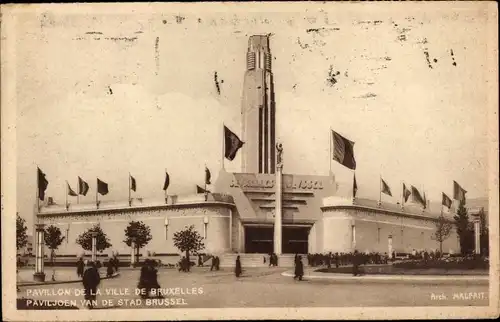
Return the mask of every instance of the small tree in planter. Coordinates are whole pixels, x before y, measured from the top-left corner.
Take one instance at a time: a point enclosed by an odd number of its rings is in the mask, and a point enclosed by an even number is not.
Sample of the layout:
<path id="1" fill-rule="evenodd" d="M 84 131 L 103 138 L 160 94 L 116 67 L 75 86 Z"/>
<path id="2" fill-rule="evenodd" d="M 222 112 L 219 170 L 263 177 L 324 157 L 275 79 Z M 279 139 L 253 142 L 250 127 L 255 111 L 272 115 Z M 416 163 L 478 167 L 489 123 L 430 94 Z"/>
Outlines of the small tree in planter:
<path id="1" fill-rule="evenodd" d="M 28 241 L 28 237 L 26 231 L 27 231 L 26 222 L 22 217 L 21 218 L 17 212 L 16 217 L 16 247 L 17 251 L 18 251 L 27 245 Z"/>
<path id="2" fill-rule="evenodd" d="M 435 230 L 431 238 L 439 243 L 441 257 L 443 253 L 443 246 L 442 248 L 443 243 L 450 235 L 453 227 L 452 223 L 447 220 L 442 214 L 435 223 Z"/>
<path id="3" fill-rule="evenodd" d="M 62 242 L 65 238 L 66 237 L 62 236 L 61 230 L 57 227 L 53 225 L 47 227 L 45 231 L 44 238 L 45 245 L 49 248 L 51 252 L 50 253 L 51 265 L 53 269 L 52 274 L 52 281 L 55 281 L 55 269 L 54 264 L 55 256 L 55 252 L 61 244 Z"/>
<path id="4" fill-rule="evenodd" d="M 137 256 L 138 250 L 146 245 L 152 240 L 152 236 L 150 231 L 150 227 L 146 225 L 141 221 L 131 221 L 125 230 L 125 239 L 124 241 L 130 248 L 134 240 L 135 247 L 134 252 L 134 256 Z"/>
<path id="5" fill-rule="evenodd" d="M 76 243 L 80 245 L 85 251 L 92 251 L 92 232 L 97 232 L 96 241 L 96 250 L 101 253 L 106 249 L 112 246 L 107 236 L 102 230 L 99 224 L 97 224 L 90 228 L 83 233 L 78 236 Z"/>
<path id="6" fill-rule="evenodd" d="M 190 264 L 190 257 L 189 259 L 190 254 L 195 254 L 204 249 L 203 237 L 194 229 L 194 224 L 182 230 L 175 233 L 173 238 L 174 246 L 178 248 L 181 252 L 185 252 L 188 268 Z"/>

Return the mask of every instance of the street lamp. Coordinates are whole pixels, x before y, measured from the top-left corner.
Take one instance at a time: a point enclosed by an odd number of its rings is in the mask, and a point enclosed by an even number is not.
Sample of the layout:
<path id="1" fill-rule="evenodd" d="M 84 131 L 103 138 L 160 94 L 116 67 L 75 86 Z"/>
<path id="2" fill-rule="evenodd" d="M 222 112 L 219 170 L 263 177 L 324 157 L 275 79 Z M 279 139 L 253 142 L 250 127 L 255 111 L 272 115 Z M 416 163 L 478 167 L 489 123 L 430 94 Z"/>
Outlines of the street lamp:
<path id="1" fill-rule="evenodd" d="M 97 259 L 97 244 L 96 240 L 97 236 L 97 232 L 91 232 L 92 242 L 92 250 L 91 261 L 95 263 Z"/>
<path id="2" fill-rule="evenodd" d="M 168 240 L 168 228 L 169 222 L 168 217 L 165 217 L 164 223 L 165 227 L 165 240 Z"/>

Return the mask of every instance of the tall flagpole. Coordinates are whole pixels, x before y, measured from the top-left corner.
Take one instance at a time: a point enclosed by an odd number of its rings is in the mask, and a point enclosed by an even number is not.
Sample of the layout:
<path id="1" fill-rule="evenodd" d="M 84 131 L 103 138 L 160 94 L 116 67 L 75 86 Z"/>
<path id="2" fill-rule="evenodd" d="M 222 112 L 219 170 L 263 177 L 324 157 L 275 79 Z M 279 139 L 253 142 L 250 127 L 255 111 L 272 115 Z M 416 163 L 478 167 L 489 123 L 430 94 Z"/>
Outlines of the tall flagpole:
<path id="1" fill-rule="evenodd" d="M 403 188 L 402 190 L 401 199 L 401 208 L 404 209 L 404 196 L 405 192 Z M 401 182 L 401 184 L 402 189 L 404 184 L 401 180 L 400 184 Z"/>
<path id="2" fill-rule="evenodd" d="M 79 196 L 81 191 L 80 190 L 79 180 L 78 179 L 77 185 L 78 189 L 77 198 L 77 204 L 79 204 Z"/>
<path id="3" fill-rule="evenodd" d="M 132 204 L 131 199 L 131 175 L 129 171 L 128 185 L 129 184 L 128 194 L 129 206 L 131 206 L 131 202 Z"/>
<path id="4" fill-rule="evenodd" d="M 379 200 L 378 205 L 381 206 L 381 198 L 382 186 L 382 182 L 381 175 L 379 175 Z"/>
<path id="5" fill-rule="evenodd" d="M 167 192 L 168 187 L 166 187 L 165 190 L 165 204 L 167 204 L 168 197 Z M 167 178 L 167 168 L 165 168 L 165 181 Z M 165 184 L 165 182 L 162 183 Z"/>
<path id="6" fill-rule="evenodd" d="M 66 190 L 65 203 L 66 209 L 67 211 L 69 207 L 68 204 L 68 181 L 66 181 Z"/>
<path id="7" fill-rule="evenodd" d="M 332 157 L 332 129 L 330 126 L 329 133 L 329 165 L 329 174 L 331 175 L 332 171 L 332 167 L 331 169 L 332 163 L 331 161 Z"/>
<path id="8" fill-rule="evenodd" d="M 40 212 L 39 197 L 39 168 L 37 164 L 36 177 L 37 178 L 36 181 L 37 182 L 36 189 L 36 193 L 37 209 L 36 213 L 38 214 L 39 210 Z M 37 217 L 38 219 L 38 216 Z"/>
<path id="9" fill-rule="evenodd" d="M 98 210 L 98 205 L 99 207 L 98 202 L 98 178 L 96 178 L 96 206 Z"/>
<path id="10" fill-rule="evenodd" d="M 225 169 L 225 163 L 224 159 L 225 153 L 225 126 L 223 122 L 222 125 L 222 133 L 223 131 L 222 140 L 222 149 L 221 159 L 222 169 Z"/>

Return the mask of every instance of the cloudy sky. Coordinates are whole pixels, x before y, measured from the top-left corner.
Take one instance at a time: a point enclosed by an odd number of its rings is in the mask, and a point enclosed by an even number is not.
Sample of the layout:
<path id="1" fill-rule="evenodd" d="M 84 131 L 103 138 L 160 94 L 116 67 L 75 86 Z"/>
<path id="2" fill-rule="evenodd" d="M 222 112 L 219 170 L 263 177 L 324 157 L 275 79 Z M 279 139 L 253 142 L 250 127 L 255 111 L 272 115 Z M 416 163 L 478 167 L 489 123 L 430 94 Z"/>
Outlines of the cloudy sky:
<path id="1" fill-rule="evenodd" d="M 327 175 L 329 170 L 329 127 L 356 142 L 358 196 L 378 198 L 379 174 L 391 185 L 396 202 L 400 195 L 402 182 L 424 188 L 429 199 L 439 201 L 441 191 L 452 194 L 452 181 L 457 180 L 468 192 L 469 199 L 487 195 L 488 90 L 485 84 L 493 67 L 486 54 L 497 46 L 489 40 L 492 28 L 486 5 L 457 3 L 423 4 L 412 8 L 398 4 L 378 6 L 338 3 L 323 6 L 315 3 L 302 8 L 291 6 L 246 8 L 233 6 L 175 7 L 154 7 L 119 13 L 117 9 L 86 14 L 56 10 L 20 14 L 16 25 L 17 155 L 17 209 L 30 222 L 35 198 L 37 165 L 46 173 L 49 183 L 47 195 L 64 204 L 66 179 L 75 190 L 78 175 L 90 183 L 90 193 L 80 201 L 94 202 L 96 176 L 109 183 L 110 192 L 103 200 L 127 199 L 129 171 L 138 181 L 137 197 L 161 197 L 165 167 L 171 175 L 170 193 L 194 193 L 196 184 L 203 184 L 205 164 L 210 168 L 215 180 L 221 165 L 222 123 L 241 134 L 240 115 L 242 86 L 248 37 L 254 34 L 270 34 L 277 112 L 277 136 L 284 146 L 284 173 Z M 351 186 L 352 172 L 332 161 L 332 170 L 342 185 Z M 226 161 L 227 171 L 240 172 L 241 159 L 237 157 L 233 162 Z M 219 94 L 213 78 L 216 71 L 220 88 Z"/>

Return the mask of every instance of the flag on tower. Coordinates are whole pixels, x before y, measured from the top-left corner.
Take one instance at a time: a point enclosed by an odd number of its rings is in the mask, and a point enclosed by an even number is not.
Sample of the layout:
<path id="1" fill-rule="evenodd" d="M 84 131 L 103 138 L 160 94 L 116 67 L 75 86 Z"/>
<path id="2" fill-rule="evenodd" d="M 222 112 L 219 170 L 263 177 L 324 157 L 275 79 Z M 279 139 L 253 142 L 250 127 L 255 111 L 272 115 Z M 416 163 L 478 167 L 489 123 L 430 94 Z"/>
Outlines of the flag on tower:
<path id="1" fill-rule="evenodd" d="M 392 197 L 392 194 L 390 188 L 386 182 L 381 178 L 381 192 Z"/>
<path id="2" fill-rule="evenodd" d="M 350 169 L 355 170 L 356 168 L 356 163 L 353 150 L 354 142 L 347 139 L 336 132 L 332 130 L 333 144 L 333 159 L 343 165 Z"/>
<path id="3" fill-rule="evenodd" d="M 68 193 L 69 196 L 78 196 L 78 194 L 70 187 L 69 183 L 67 183 Z"/>
<path id="4" fill-rule="evenodd" d="M 462 188 L 456 181 L 453 181 L 453 191 L 454 191 L 453 195 L 453 199 L 460 201 L 465 201 L 465 194 L 468 192 Z"/>
<path id="5" fill-rule="evenodd" d="M 135 193 L 136 189 L 136 179 L 132 176 L 130 174 L 130 189 L 134 191 Z"/>
<path id="6" fill-rule="evenodd" d="M 86 196 L 87 193 L 89 189 L 89 185 L 83 180 L 79 177 L 78 178 L 78 193 L 81 195 Z"/>
<path id="7" fill-rule="evenodd" d="M 165 175 L 165 179 L 163 189 L 165 192 L 168 188 L 170 183 L 170 180 L 168 172 L 166 172 Z"/>
<path id="8" fill-rule="evenodd" d="M 106 182 L 102 181 L 99 179 L 97 179 L 97 189 L 99 194 L 104 195 L 108 194 L 109 190 L 108 189 L 108 184 Z"/>
<path id="9" fill-rule="evenodd" d="M 426 206 L 426 202 L 425 202 L 417 188 L 416 188 L 413 186 L 411 186 L 411 190 L 412 200 L 413 202 L 421 204 L 425 209 Z"/>
<path id="10" fill-rule="evenodd" d="M 238 136 L 228 128 L 224 125 L 224 134 L 225 152 L 225 156 L 228 160 L 233 161 L 239 149 L 243 146 L 244 142 L 240 140 Z"/>
<path id="11" fill-rule="evenodd" d="M 403 194 L 404 202 L 407 202 L 410 195 L 411 195 L 411 191 L 408 189 L 407 188 L 405 184 L 403 182 Z"/>
<path id="12" fill-rule="evenodd" d="M 47 181 L 46 176 L 37 166 L 37 174 L 38 180 L 37 178 L 38 189 L 38 193 L 39 199 L 43 201 L 45 196 L 45 192 L 48 186 L 48 179 Z"/>
<path id="13" fill-rule="evenodd" d="M 205 173 L 206 175 L 205 180 L 205 184 L 207 185 L 211 184 L 211 174 L 208 168 L 206 166 L 205 168 Z"/>
<path id="14" fill-rule="evenodd" d="M 446 208 L 450 209 L 452 205 L 452 200 L 444 193 L 442 193 L 442 205 L 448 207 Z"/>
<path id="15" fill-rule="evenodd" d="M 203 188 L 198 185 L 196 186 L 197 188 L 197 194 L 208 193 L 210 193 L 210 191 Z"/>

